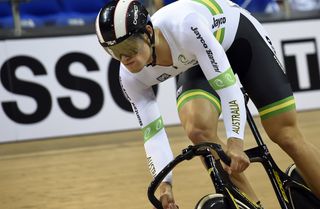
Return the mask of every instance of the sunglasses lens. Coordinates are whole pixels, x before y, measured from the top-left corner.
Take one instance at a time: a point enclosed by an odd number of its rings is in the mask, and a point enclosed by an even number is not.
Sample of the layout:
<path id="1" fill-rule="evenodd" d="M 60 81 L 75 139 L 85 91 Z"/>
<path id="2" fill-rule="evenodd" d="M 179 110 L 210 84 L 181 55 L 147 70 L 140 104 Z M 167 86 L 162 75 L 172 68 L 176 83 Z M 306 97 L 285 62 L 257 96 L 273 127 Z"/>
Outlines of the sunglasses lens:
<path id="1" fill-rule="evenodd" d="M 107 47 L 105 47 L 105 50 L 114 58 L 118 60 L 120 60 L 122 56 L 131 57 L 135 56 L 138 53 L 140 45 L 140 40 L 135 36 L 131 36 L 125 40 L 115 45 Z"/>

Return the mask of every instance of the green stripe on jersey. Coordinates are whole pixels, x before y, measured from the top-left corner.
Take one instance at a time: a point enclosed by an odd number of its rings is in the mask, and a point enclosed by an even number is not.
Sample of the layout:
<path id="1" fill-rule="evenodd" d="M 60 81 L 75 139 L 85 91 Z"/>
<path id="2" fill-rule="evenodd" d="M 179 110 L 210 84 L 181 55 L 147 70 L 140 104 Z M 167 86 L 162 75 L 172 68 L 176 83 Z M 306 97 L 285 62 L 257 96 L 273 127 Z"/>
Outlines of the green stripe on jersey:
<path id="1" fill-rule="evenodd" d="M 211 13 L 213 16 L 216 15 L 223 14 L 223 11 L 220 6 L 216 1 L 212 0 L 193 0 L 196 2 L 200 3 L 208 8 Z M 214 35 L 219 42 L 220 43 L 222 43 L 224 39 L 225 35 L 225 28 L 221 28 L 214 32 Z"/>
<path id="2" fill-rule="evenodd" d="M 214 35 L 221 45 L 222 41 L 223 42 L 225 35 L 225 28 L 222 28 L 214 32 Z"/>
<path id="3" fill-rule="evenodd" d="M 216 1 L 212 0 L 193 0 L 202 4 L 208 8 L 212 14 L 213 15 L 222 14 L 223 12 L 220 6 Z"/>
<path id="4" fill-rule="evenodd" d="M 164 128 L 164 126 L 163 122 L 162 117 L 159 117 L 159 118 L 155 120 L 142 129 L 144 138 L 144 143 L 145 143 L 151 138 L 159 132 Z"/>
<path id="5" fill-rule="evenodd" d="M 220 90 L 226 88 L 235 84 L 236 82 L 236 78 L 231 68 L 229 68 L 229 69 L 218 76 L 208 81 L 214 90 Z"/>

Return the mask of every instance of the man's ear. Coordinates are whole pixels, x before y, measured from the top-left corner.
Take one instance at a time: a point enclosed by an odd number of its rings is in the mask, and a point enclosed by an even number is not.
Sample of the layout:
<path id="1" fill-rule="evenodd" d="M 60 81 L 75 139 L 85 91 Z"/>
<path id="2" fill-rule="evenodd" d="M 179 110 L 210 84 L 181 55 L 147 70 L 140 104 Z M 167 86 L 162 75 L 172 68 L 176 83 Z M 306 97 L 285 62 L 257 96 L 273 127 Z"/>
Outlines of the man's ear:
<path id="1" fill-rule="evenodd" d="M 154 31 L 152 27 L 153 26 L 147 25 L 146 24 L 146 29 L 150 35 L 151 37 L 153 35 Z"/>

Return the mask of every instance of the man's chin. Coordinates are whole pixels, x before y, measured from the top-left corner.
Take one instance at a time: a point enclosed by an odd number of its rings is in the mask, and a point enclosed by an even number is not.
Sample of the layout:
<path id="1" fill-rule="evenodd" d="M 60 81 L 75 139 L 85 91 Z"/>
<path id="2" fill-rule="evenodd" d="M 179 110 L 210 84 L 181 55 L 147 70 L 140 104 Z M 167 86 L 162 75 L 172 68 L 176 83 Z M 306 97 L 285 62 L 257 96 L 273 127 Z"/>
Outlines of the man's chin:
<path id="1" fill-rule="evenodd" d="M 144 68 L 142 67 L 131 67 L 133 68 L 128 68 L 128 70 L 132 73 L 138 73 Z"/>

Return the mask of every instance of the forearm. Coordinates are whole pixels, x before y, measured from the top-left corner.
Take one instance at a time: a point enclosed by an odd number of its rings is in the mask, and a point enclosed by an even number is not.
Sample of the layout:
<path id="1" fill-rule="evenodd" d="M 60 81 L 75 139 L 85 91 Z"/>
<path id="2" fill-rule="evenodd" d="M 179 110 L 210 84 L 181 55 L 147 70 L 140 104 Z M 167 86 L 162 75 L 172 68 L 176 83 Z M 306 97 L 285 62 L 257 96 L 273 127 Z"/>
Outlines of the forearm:
<path id="1" fill-rule="evenodd" d="M 150 171 L 153 176 L 157 175 L 173 158 L 173 155 L 169 143 L 167 135 L 165 131 L 163 122 L 152 87 L 147 87 L 138 80 L 131 77 L 131 74 L 128 74 L 126 69 L 121 64 L 120 73 L 120 81 L 124 94 L 132 106 L 133 111 L 136 115 L 138 121 L 143 133 L 144 143 L 144 147 L 146 152 L 147 160 Z M 172 179 L 172 174 L 171 173 L 163 180 L 171 183 Z"/>
<path id="2" fill-rule="evenodd" d="M 221 101 L 222 111 L 224 123 L 226 130 L 226 134 L 228 139 L 231 138 L 243 139 L 244 137 L 245 128 L 246 120 L 246 114 L 245 103 L 243 95 L 240 88 L 237 84 L 234 84 L 234 85 L 224 89 L 218 90 L 217 91 L 220 97 Z"/>
<path id="3" fill-rule="evenodd" d="M 218 75 L 210 79 L 209 75 L 207 76 L 210 84 L 213 89 L 217 92 L 220 98 L 224 123 L 226 130 L 227 138 L 235 138 L 242 139 L 244 138 L 244 134 L 246 119 L 246 113 L 244 97 L 239 85 L 238 86 L 237 80 L 230 66 L 225 71 Z"/>
<path id="4" fill-rule="evenodd" d="M 151 138 L 146 141 L 145 141 L 144 145 L 146 153 L 149 169 L 152 175 L 154 176 L 158 174 L 173 158 L 173 156 L 169 143 L 167 136 L 164 129 L 163 129 Z M 167 182 L 171 184 L 172 180 L 172 172 L 171 172 L 164 178 L 163 182 Z"/>

